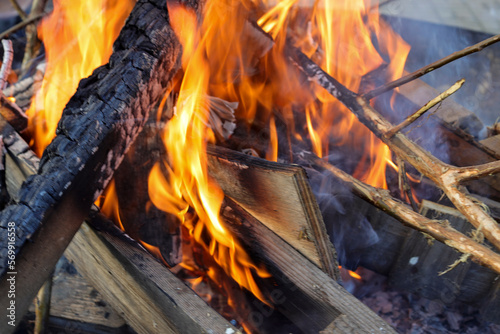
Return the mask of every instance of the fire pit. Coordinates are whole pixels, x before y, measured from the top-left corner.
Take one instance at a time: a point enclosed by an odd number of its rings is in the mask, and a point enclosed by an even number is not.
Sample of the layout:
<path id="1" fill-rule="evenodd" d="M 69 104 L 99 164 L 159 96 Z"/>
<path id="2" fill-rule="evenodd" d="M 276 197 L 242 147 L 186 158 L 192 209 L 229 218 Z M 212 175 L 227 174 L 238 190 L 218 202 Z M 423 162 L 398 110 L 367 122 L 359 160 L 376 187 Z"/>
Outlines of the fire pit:
<path id="1" fill-rule="evenodd" d="M 353 270 L 360 265 L 389 276 L 399 286 L 445 302 L 486 303 L 483 313 L 495 320 L 500 257 L 496 249 L 500 244 L 495 201 L 500 199 L 498 152 L 486 137 L 478 117 L 446 98 L 463 86 L 463 79 L 441 94 L 415 78 L 456 58 L 499 41 L 497 36 L 409 75 L 403 69 L 410 48 L 376 12 L 361 1 L 249 3 L 142 0 L 123 8 L 105 7 L 120 14 L 101 24 L 115 28 L 105 36 L 115 42 L 110 60 L 81 81 L 74 96 L 71 88 L 51 105 L 54 88 L 62 78 L 74 85 L 111 55 L 110 42 L 92 64 L 85 55 L 68 61 L 90 66 L 72 81 L 75 71 L 61 72 L 69 49 L 57 50 L 60 40 L 50 47 L 50 31 L 68 32 L 69 26 L 58 30 L 59 18 L 84 9 L 55 2 L 54 13 L 39 26 L 48 53 L 44 81 L 29 110 L 26 136 L 36 154 L 43 155 L 39 162 L 16 132 L 4 123 L 3 136 L 9 154 L 5 159 L 19 174 L 7 173 L 7 184 L 14 201 L 1 212 L 6 245 L 1 266 L 5 278 L 15 277 L 15 288 L 22 297 L 13 302 L 22 315 L 95 202 L 113 222 L 171 269 L 160 269 L 137 245 L 112 228 L 100 214 L 93 214 L 68 251 L 75 264 L 124 313 L 127 320 L 138 332 L 166 331 L 265 332 L 392 332 L 391 328 L 339 286 L 339 265 Z M 153 305 L 147 310 L 133 310 L 125 305 L 135 302 L 124 297 L 123 289 L 132 289 L 138 305 Z M 9 308 L 11 281 L 2 281 L 2 301 Z M 40 110 L 63 110 L 63 115 L 50 123 Z M 209 304 L 188 294 L 179 277 Z M 93 249 L 95 261 L 85 261 L 84 249 Z M 435 117 L 420 117 L 436 104 Z M 16 105 L 4 112 L 15 120 Z M 63 33 L 60 37 L 72 42 L 74 37 Z M 428 240 L 438 240 L 443 244 L 429 245 Z M 448 200 L 436 205 L 444 194 Z"/>

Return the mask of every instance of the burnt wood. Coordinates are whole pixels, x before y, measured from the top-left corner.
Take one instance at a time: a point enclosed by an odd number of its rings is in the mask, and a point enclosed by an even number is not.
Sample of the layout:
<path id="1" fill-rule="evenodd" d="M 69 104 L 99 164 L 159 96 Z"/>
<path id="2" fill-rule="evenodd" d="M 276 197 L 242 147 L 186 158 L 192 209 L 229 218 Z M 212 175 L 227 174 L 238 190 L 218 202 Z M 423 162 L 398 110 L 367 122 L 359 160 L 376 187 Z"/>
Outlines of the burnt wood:
<path id="1" fill-rule="evenodd" d="M 16 308 L 19 316 L 24 313 L 38 290 L 48 276 L 88 213 L 91 205 L 107 184 L 124 155 L 144 124 L 150 108 L 160 98 L 167 83 L 179 68 L 181 47 L 170 26 L 165 0 L 139 0 L 134 8 L 114 45 L 114 51 L 108 63 L 96 69 L 90 77 L 81 81 L 76 93 L 67 104 L 57 130 L 57 136 L 43 154 L 37 174 L 28 178 L 19 194 L 19 201 L 3 210 L 0 216 L 0 244 L 7 245 L 8 237 L 7 224 L 12 221 L 16 226 L 14 246 L 16 254 L 16 289 L 25 295 L 24 300 L 16 299 Z M 7 246 L 0 250 L 1 295 L 0 305 L 6 306 L 8 286 L 6 279 L 8 253 Z M 9 333 L 13 329 L 1 327 L 1 333 Z"/>

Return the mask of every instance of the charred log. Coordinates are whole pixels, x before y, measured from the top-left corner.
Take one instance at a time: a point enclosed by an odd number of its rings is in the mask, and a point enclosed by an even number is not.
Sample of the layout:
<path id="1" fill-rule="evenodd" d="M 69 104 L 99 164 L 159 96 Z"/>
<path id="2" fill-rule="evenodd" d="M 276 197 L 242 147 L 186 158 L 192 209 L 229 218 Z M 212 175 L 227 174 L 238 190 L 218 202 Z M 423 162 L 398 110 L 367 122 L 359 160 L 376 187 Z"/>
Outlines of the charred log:
<path id="1" fill-rule="evenodd" d="M 17 289 L 26 293 L 24 300 L 16 300 L 17 314 L 23 314 L 38 290 L 52 270 L 55 264 L 88 213 L 91 205 L 107 184 L 131 144 L 143 126 L 150 108 L 160 97 L 168 82 L 178 69 L 181 48 L 169 24 L 168 14 L 165 1 L 155 0 L 139 0 L 114 45 L 114 52 L 108 64 L 96 69 L 90 77 L 81 81 L 76 93 L 67 104 L 57 130 L 57 136 L 43 154 L 38 173 L 27 180 L 20 192 L 18 202 L 6 208 L 0 215 L 1 224 L 0 241 L 7 245 L 10 237 L 16 256 L 15 268 Z M 8 267 L 8 250 L 6 246 L 0 254 L 0 272 L 3 277 L 0 288 L 3 292 L 2 305 L 6 305 L 8 286 L 5 273 L 13 270 Z M 15 235 L 8 233 L 9 223 L 15 227 Z M 13 329 L 2 328 L 2 332 L 7 333 Z M 46 247 L 50 239 L 50 247 Z"/>

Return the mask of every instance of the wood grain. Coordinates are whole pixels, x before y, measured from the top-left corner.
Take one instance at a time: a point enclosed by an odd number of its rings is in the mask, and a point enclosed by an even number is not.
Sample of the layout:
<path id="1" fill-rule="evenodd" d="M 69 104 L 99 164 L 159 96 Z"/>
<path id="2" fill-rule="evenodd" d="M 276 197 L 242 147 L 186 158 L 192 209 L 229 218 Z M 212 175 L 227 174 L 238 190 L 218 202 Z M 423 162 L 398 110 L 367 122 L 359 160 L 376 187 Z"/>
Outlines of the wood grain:
<path id="1" fill-rule="evenodd" d="M 336 254 L 327 234 L 326 229 L 317 202 L 308 183 L 307 176 L 303 168 L 297 165 L 281 164 L 268 161 L 218 147 L 210 147 L 208 151 L 209 174 L 216 179 L 226 195 L 233 199 L 246 210 L 336 280 L 339 277 Z"/>

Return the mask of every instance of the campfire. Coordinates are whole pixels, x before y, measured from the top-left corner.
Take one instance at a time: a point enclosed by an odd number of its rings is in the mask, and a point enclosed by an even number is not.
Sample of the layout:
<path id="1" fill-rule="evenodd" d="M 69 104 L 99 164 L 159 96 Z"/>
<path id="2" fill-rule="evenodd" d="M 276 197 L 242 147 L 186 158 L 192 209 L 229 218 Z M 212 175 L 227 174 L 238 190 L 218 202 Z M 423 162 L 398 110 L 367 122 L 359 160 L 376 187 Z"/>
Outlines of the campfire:
<path id="1" fill-rule="evenodd" d="M 26 26 L 26 54 L 9 77 L 12 58 L 18 52 L 4 39 L 3 65 L 0 74 L 3 155 L 1 231 L 2 303 L 13 318 L 1 325 L 2 333 L 13 332 L 35 296 L 42 306 L 50 299 L 50 275 L 63 252 L 137 332 L 296 333 L 391 332 L 395 330 L 338 284 L 364 279 L 354 271 L 360 266 L 389 277 L 392 285 L 447 304 L 458 302 L 479 305 L 486 321 L 498 320 L 500 184 L 496 175 L 500 170 L 497 123 L 486 131 L 479 118 L 447 97 L 459 90 L 468 78 L 450 78 L 450 85 L 440 92 L 418 79 L 425 74 L 497 42 L 497 35 L 410 73 L 404 67 L 411 48 L 379 14 L 378 7 L 365 0 L 305 1 L 140 0 L 110 1 L 56 1 L 48 14 L 45 1 L 35 1 L 20 27 Z M 38 327 L 48 315 L 37 315 Z"/>

